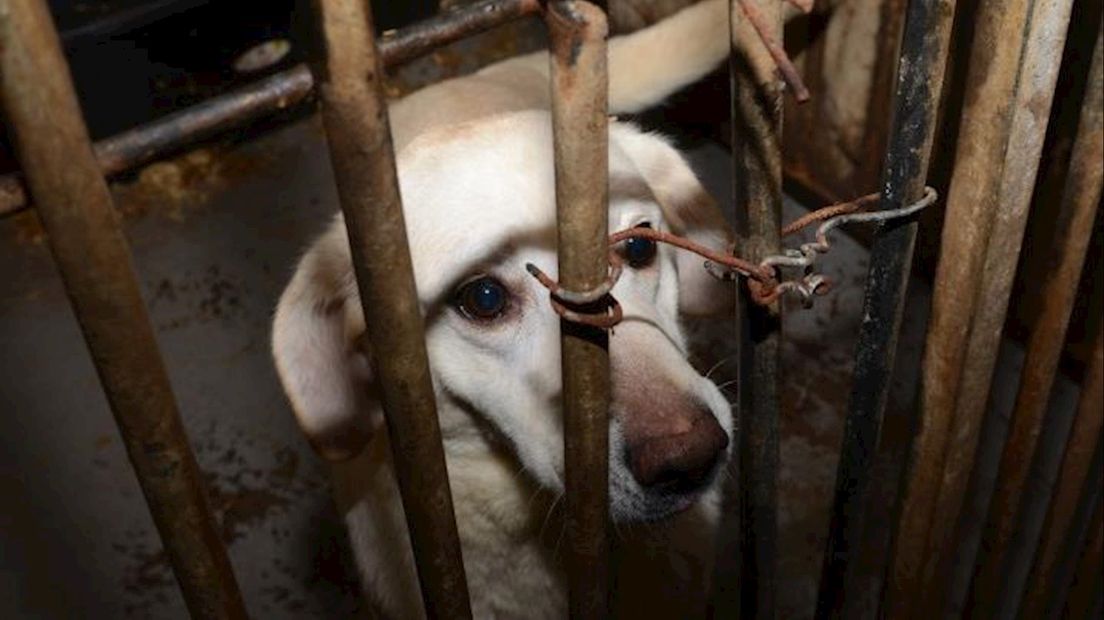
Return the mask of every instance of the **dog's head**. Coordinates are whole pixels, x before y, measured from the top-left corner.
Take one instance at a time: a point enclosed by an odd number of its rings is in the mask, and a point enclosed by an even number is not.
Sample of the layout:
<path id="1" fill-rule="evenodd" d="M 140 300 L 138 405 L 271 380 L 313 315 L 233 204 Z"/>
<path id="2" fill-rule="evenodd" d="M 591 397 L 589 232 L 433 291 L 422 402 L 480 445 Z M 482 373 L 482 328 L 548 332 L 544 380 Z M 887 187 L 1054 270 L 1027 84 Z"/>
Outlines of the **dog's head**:
<path id="1" fill-rule="evenodd" d="M 507 442 L 523 467 L 544 487 L 557 491 L 563 488 L 563 436 L 561 420 L 560 321 L 550 306 L 547 292 L 524 269 L 530 262 L 555 276 L 555 207 L 551 125 L 547 112 L 524 112 L 426 134 L 413 141 L 399 156 L 399 177 L 414 268 L 426 322 L 426 342 L 440 409 L 442 431 L 450 454 L 485 448 L 487 440 Z M 679 314 L 707 314 L 730 307 L 733 290 L 708 276 L 699 257 L 637 237 L 620 244 L 626 268 L 613 291 L 625 314 L 609 338 L 612 386 L 610 462 L 611 512 L 619 520 L 657 519 L 686 508 L 708 486 L 725 459 L 733 431 L 731 408 L 716 386 L 689 365 Z M 342 459 L 359 451 L 372 432 L 373 397 L 370 366 L 357 351 L 364 324 L 340 220 L 305 256 L 277 309 L 272 343 L 279 373 L 302 428 L 323 456 Z M 618 122 L 610 127 L 610 231 L 642 226 L 674 232 L 716 249 L 726 248 L 730 238 L 724 220 L 679 153 L 662 139 Z"/>

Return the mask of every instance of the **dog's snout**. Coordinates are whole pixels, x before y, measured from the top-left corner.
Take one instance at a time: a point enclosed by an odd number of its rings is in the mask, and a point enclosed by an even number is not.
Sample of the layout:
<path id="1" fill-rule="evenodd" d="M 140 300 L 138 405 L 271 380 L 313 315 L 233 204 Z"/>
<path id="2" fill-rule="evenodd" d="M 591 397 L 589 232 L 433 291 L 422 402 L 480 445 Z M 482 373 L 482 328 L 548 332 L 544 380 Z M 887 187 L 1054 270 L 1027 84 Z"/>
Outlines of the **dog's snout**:
<path id="1" fill-rule="evenodd" d="M 687 492 L 695 490 L 707 482 L 713 470 L 729 443 L 727 435 L 714 417 L 707 409 L 696 409 L 691 415 L 681 418 L 684 423 L 677 432 L 651 435 L 643 438 L 628 447 L 627 458 L 630 471 L 640 485 L 649 489 L 676 492 Z"/>

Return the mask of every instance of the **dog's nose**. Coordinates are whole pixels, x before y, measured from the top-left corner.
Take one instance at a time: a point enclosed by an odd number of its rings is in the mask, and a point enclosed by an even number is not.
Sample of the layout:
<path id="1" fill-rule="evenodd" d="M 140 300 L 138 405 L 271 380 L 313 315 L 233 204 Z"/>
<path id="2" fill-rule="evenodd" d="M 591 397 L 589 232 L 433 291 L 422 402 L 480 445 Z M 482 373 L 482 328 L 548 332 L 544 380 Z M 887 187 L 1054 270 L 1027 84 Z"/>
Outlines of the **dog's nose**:
<path id="1" fill-rule="evenodd" d="M 643 438 L 628 448 L 627 458 L 630 471 L 639 484 L 649 489 L 673 492 L 688 492 L 703 486 L 729 443 L 728 437 L 710 411 L 702 409 L 691 414 L 688 430 L 671 434 L 654 435 Z"/>

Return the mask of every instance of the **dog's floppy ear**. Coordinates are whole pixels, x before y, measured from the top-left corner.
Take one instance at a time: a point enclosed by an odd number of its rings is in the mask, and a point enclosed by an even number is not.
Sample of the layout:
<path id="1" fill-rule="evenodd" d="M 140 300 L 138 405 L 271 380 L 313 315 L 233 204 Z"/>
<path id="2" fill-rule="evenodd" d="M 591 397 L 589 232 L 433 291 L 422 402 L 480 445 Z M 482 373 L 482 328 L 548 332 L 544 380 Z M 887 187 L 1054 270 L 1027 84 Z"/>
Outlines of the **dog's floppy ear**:
<path id="1" fill-rule="evenodd" d="M 614 140 L 631 159 L 656 198 L 672 231 L 710 249 L 722 252 L 730 251 L 734 237 L 732 229 L 709 194 L 699 181 L 681 154 L 670 144 L 660 136 L 644 133 L 618 122 L 614 131 Z M 711 275 L 704 267 L 705 259 L 691 252 L 679 250 L 677 254 L 680 312 L 693 316 L 717 315 L 733 309 L 735 289 L 732 283 L 719 280 Z"/>
<path id="2" fill-rule="evenodd" d="M 299 424 L 315 451 L 328 460 L 342 460 L 355 457 L 362 449 L 382 420 L 372 418 L 371 374 L 370 365 L 360 350 L 358 340 L 364 329 L 364 319 L 352 273 L 347 242 L 340 218 L 303 258 L 278 304 L 273 323 L 272 348 L 278 374 Z"/>

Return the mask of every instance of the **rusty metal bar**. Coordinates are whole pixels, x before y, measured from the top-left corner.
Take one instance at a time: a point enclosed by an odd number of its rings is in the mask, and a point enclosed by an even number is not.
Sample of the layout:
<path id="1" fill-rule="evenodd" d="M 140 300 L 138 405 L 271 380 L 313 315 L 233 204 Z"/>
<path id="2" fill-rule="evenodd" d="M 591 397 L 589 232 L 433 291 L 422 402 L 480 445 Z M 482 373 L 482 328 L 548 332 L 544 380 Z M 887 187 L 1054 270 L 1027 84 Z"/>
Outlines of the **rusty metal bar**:
<path id="1" fill-rule="evenodd" d="M 325 51 L 316 68 L 323 120 L 366 324 L 367 351 L 376 374 L 392 449 L 392 457 L 409 531 L 426 615 L 430 618 L 471 618 L 471 611 L 424 338 L 424 323 L 417 294 L 403 215 L 384 93 L 382 60 L 375 39 L 370 3 L 366 0 L 314 0 Z"/>
<path id="2" fill-rule="evenodd" d="M 914 444 L 915 459 L 904 507 L 897 560 L 915 565 L 921 571 L 910 584 L 909 604 L 915 614 L 942 614 L 947 600 L 956 548 L 959 544 L 957 527 L 973 467 L 979 432 L 987 410 L 988 396 L 1048 119 L 1072 4 L 1071 0 L 988 0 L 980 5 L 967 80 L 961 132 L 950 187 L 923 365 L 919 431 Z"/>
<path id="3" fill-rule="evenodd" d="M 1093 616 L 1093 609 L 1097 604 L 1103 587 L 1101 578 L 1104 568 L 1104 507 L 1100 503 L 1102 498 L 1098 495 L 1094 514 L 1089 525 L 1089 533 L 1075 570 L 1066 599 L 1061 617 L 1075 619 L 1089 619 L 1100 616 Z"/>
<path id="4" fill-rule="evenodd" d="M 878 229 L 872 242 L 862 321 L 856 353 L 853 385 L 837 473 L 835 497 L 818 598 L 817 617 L 859 617 L 863 612 L 853 607 L 861 603 L 863 596 L 844 596 L 859 579 L 855 559 L 861 557 L 863 501 L 870 487 L 873 461 L 880 441 L 882 422 L 892 377 L 917 226 L 915 217 L 887 223 Z M 891 133 L 884 166 L 881 209 L 896 209 L 917 201 L 923 194 L 930 157 L 955 5 L 954 0 L 912 0 L 908 5 L 899 66 Z"/>
<path id="5" fill-rule="evenodd" d="M 1059 229 L 1047 279 L 1040 283 L 1042 304 L 1027 345 L 1020 384 L 1000 465 L 971 590 L 970 607 L 983 618 L 995 607 L 1001 594 L 1001 581 L 1037 440 L 1042 428 L 1051 389 L 1058 366 L 1104 183 L 1104 161 L 1100 158 L 1104 148 L 1104 60 L 1102 56 L 1102 33 L 1098 35 L 1062 201 Z"/>
<path id="6" fill-rule="evenodd" d="M 57 265 L 146 500 L 190 612 L 194 618 L 246 618 L 246 613 L 228 558 L 209 509 L 200 473 L 180 418 L 169 381 L 109 193 L 96 164 L 67 67 L 46 3 L 42 0 L 5 0 L 0 11 L 0 106 L 5 113 L 16 154 L 35 200 Z"/>
<path id="7" fill-rule="evenodd" d="M 559 276 L 561 285 L 572 291 L 592 290 L 606 280 L 608 273 L 608 88 L 606 38 L 609 30 L 603 11 L 590 3 L 567 0 L 548 3 L 546 18 L 550 36 L 550 60 L 555 161 Z M 608 333 L 595 327 L 561 321 L 562 374 L 563 378 L 565 483 L 569 553 L 567 562 L 570 618 L 595 619 L 608 617 L 609 546 L 607 533 L 609 515 L 608 494 L 608 412 L 610 395 Z"/>
<path id="8" fill-rule="evenodd" d="M 298 65 L 291 68 L 180 111 L 98 142 L 94 146 L 101 174 L 111 177 L 210 137 L 236 129 L 256 120 L 298 105 L 308 98 L 315 85 L 307 65 Z M 540 7 L 538 0 L 485 0 L 475 4 L 440 14 L 422 22 L 386 34 L 378 43 L 384 66 L 391 67 L 408 62 L 444 45 L 537 12 Z M 27 208 L 26 191 L 20 174 L 0 175 L 0 217 Z"/>
<path id="9" fill-rule="evenodd" d="M 1053 577 L 1047 585 L 1045 595 L 1048 600 L 1043 618 L 1056 618 L 1065 617 L 1062 612 L 1067 603 L 1071 588 L 1076 580 L 1078 564 L 1092 536 L 1094 527 L 1100 522 L 1104 508 L 1101 504 L 1104 499 L 1104 443 L 1099 445 L 1089 469 L 1088 479 L 1081 491 L 1070 526 L 1063 539 L 1058 561 L 1056 562 Z M 1027 620 L 1026 616 L 1019 616 Z"/>
<path id="10" fill-rule="evenodd" d="M 1089 479 L 1089 471 L 1095 452 L 1101 449 L 1101 432 L 1104 427 L 1104 343 L 1104 328 L 1098 332 L 1082 389 L 1077 413 L 1068 437 L 1055 487 L 1044 523 L 1044 529 L 1036 554 L 1035 562 L 1025 589 L 1020 615 L 1024 618 L 1044 618 L 1057 562 L 1061 553 L 1061 546 L 1070 530 L 1082 489 Z"/>
<path id="11" fill-rule="evenodd" d="M 726 509 L 717 562 L 712 610 L 714 617 L 774 618 L 776 611 L 778 427 L 778 370 L 781 335 L 781 304 L 777 302 L 765 307 L 751 302 L 748 290 L 741 286 L 735 311 L 739 348 L 737 376 L 741 387 L 736 407 L 741 433 L 731 468 L 736 478 L 726 489 Z M 729 4 L 730 32 L 730 84 L 732 99 L 733 194 L 738 251 L 754 262 L 779 252 L 782 192 L 781 138 L 784 82 L 779 79 L 768 54 L 744 54 L 737 42 L 742 20 L 747 19 L 745 7 L 761 15 L 765 33 L 775 40 L 782 40 L 783 5 L 775 0 L 731 0 Z"/>
<path id="12" fill-rule="evenodd" d="M 947 613 L 961 605 L 973 566 L 959 562 L 964 556 L 972 561 L 977 548 L 976 521 L 960 514 L 968 502 L 968 486 L 977 462 L 981 429 L 990 410 L 990 392 L 1025 231 L 1049 120 L 1072 8 L 1073 0 L 1035 0 L 1029 9 L 1028 30 L 1024 40 L 1002 177 L 979 286 L 976 305 L 966 344 L 948 448 L 943 473 L 943 486 L 935 512 L 943 529 L 930 535 L 928 571 L 934 571 L 936 581 L 926 593 L 932 605 L 949 607 Z"/>

